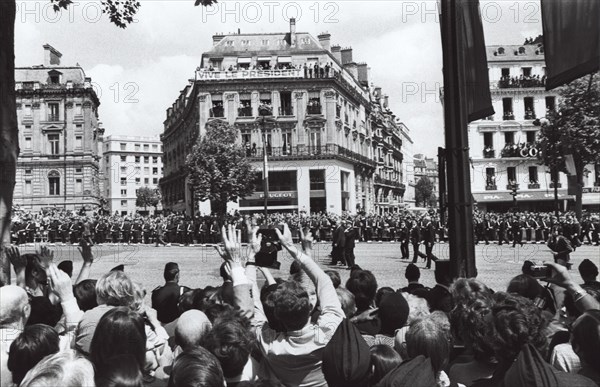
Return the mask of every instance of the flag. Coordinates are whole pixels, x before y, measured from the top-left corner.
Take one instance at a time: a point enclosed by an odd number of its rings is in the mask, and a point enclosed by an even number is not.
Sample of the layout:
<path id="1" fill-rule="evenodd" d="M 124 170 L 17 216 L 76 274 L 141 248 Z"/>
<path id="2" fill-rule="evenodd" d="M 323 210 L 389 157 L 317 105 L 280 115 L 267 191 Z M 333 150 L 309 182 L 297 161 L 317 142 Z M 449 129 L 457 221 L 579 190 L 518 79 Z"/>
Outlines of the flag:
<path id="1" fill-rule="evenodd" d="M 457 46 L 459 58 L 464 76 L 467 115 L 468 123 L 494 114 L 491 98 L 485 43 L 479 5 L 479 0 L 456 0 L 455 13 L 454 17 L 459 39 Z"/>
<path id="2" fill-rule="evenodd" d="M 544 47 L 547 77 L 546 84 L 546 90 L 550 90 L 576 79 L 599 70 L 600 64 L 600 0 L 541 0 L 541 5 Z"/>

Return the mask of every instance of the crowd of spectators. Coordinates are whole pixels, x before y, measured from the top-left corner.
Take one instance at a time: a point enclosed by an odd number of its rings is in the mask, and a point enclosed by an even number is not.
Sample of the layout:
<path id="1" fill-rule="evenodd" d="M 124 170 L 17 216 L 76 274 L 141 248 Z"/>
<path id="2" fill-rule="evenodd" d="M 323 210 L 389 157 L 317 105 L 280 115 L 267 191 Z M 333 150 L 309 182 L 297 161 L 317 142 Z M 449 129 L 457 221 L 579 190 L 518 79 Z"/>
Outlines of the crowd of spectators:
<path id="1" fill-rule="evenodd" d="M 546 79 L 546 74 L 541 77 L 539 75 L 531 76 L 525 76 L 522 74 L 518 77 L 502 76 L 498 84 L 499 88 L 517 88 L 540 87 L 544 87 Z"/>
<path id="2" fill-rule="evenodd" d="M 597 265 L 586 259 L 578 267 L 584 284 L 575 283 L 560 257 L 540 270 L 527 261 L 505 289 L 493 290 L 475 278 L 453 278 L 448 261 L 436 261 L 434 287 L 420 283 L 420 268 L 409 263 L 404 274 L 407 283 L 398 279 L 396 287 L 378 287 L 377 278 L 366 268 L 353 265 L 345 285 L 336 269 L 324 270 L 311 257 L 315 241 L 310 232 L 300 231 L 299 243 L 295 243 L 287 223 L 273 229 L 280 244 L 295 259 L 288 274 L 271 272 L 256 259 L 264 242 L 256 224 L 246 224 L 248 247 L 242 247 L 241 232 L 231 225 L 221 227 L 218 251 L 224 260 L 219 270 L 224 281 L 220 287 L 189 288 L 181 285 L 179 265 L 171 261 L 164 266 L 164 285 L 155 288 L 146 304 L 146 290 L 121 265 L 95 279 L 89 278 L 94 258 L 93 247 L 82 238 L 79 251 L 85 264 L 74 282 L 72 268 L 56 262 L 52 251 L 46 248 L 32 254 L 23 254 L 14 246 L 5 251 L 17 275 L 16 284 L 0 286 L 1 386 L 167 386 L 171 387 L 318 386 L 512 386 L 600 386 L 600 286 Z"/>

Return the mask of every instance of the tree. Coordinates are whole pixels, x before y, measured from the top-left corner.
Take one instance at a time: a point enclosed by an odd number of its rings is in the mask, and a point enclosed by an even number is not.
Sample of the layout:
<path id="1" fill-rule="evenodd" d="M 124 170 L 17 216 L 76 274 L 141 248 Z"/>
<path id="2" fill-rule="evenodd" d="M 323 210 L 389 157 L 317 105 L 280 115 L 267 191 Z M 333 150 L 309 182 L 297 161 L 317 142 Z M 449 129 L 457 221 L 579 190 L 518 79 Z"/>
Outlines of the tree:
<path id="1" fill-rule="evenodd" d="M 538 155 L 539 160 L 550 168 L 557 181 L 557 171 L 566 172 L 566 155 L 572 155 L 575 167 L 576 177 L 575 191 L 576 201 L 576 215 L 579 220 L 582 214 L 582 197 L 583 179 L 586 165 L 600 162 L 600 77 L 596 73 L 576 80 L 559 89 L 560 100 L 557 112 L 548 112 L 545 119 L 540 120 L 541 128 L 537 146 L 541 151 Z"/>
<path id="2" fill-rule="evenodd" d="M 211 208 L 214 213 L 225 216 L 227 203 L 247 196 L 253 193 L 256 174 L 245 155 L 245 149 L 240 145 L 236 143 L 237 129 L 221 120 L 208 123 L 206 133 L 199 143 L 194 146 L 186 161 L 186 167 L 190 181 L 197 200 L 211 200 Z"/>
<path id="3" fill-rule="evenodd" d="M 416 205 L 425 207 L 431 205 L 435 202 L 436 198 L 434 194 L 434 188 L 433 183 L 427 176 L 423 176 L 415 185 L 415 197 Z"/>
<path id="4" fill-rule="evenodd" d="M 153 206 L 156 210 L 156 208 L 161 201 L 161 194 L 159 188 L 153 188 L 145 186 L 146 187 L 139 188 L 136 193 L 137 197 L 136 198 L 136 207 L 143 207 L 146 211 L 148 206 Z"/>
<path id="5" fill-rule="evenodd" d="M 16 174 L 16 168 L 19 152 L 15 86 L 14 38 L 16 11 L 16 0 L 0 0 L 0 78 L 3 82 L 0 82 L 0 286 L 10 281 L 10 264 L 6 256 L 4 247 L 10 244 L 10 231 L 11 215 Z M 102 0 L 103 12 L 107 14 L 111 22 L 120 28 L 124 28 L 133 21 L 133 17 L 140 6 L 139 0 Z M 49 0 L 57 12 L 68 7 L 72 0 Z M 205 6 L 218 2 L 214 0 L 195 0 L 195 6 L 201 5 Z"/>

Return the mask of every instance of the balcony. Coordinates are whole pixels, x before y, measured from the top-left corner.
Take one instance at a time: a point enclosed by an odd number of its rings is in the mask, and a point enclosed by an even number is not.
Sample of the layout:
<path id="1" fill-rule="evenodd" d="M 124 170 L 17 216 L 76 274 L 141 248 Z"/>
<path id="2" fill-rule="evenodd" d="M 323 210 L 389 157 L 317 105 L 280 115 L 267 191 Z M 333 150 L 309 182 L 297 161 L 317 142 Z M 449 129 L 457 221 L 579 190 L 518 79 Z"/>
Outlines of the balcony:
<path id="1" fill-rule="evenodd" d="M 525 120 L 532 120 L 536 119 L 536 116 L 534 112 L 532 111 L 527 111 L 524 116 Z"/>
<path id="2" fill-rule="evenodd" d="M 486 148 L 483 152 L 484 159 L 485 158 L 495 158 L 495 150 L 491 148 Z"/>
<path id="3" fill-rule="evenodd" d="M 322 108 L 320 104 L 315 104 L 317 105 L 311 105 L 307 106 L 307 114 L 312 115 L 318 115 L 322 114 Z"/>
<path id="4" fill-rule="evenodd" d="M 253 117 L 253 113 L 252 108 L 251 106 L 246 106 L 248 107 L 238 108 L 238 116 L 241 117 Z"/>
<path id="5" fill-rule="evenodd" d="M 294 114 L 292 106 L 287 106 L 285 107 L 280 107 L 279 110 L 279 116 L 294 116 Z"/>
<path id="6" fill-rule="evenodd" d="M 222 107 L 212 107 L 214 108 L 210 109 L 210 117 L 213 118 L 224 118 L 224 108 Z"/>
<path id="7" fill-rule="evenodd" d="M 538 189 L 540 188 L 540 184 L 538 183 L 529 183 L 528 185 L 528 189 Z"/>
<path id="8" fill-rule="evenodd" d="M 552 181 L 549 185 L 549 188 L 553 188 L 555 187 L 555 183 L 553 182 Z M 556 184 L 556 188 L 560 188 L 558 189 L 562 188 L 562 184 L 560 182 Z"/>
<path id="9" fill-rule="evenodd" d="M 485 190 L 488 191 L 493 191 L 497 190 L 497 185 L 493 184 L 488 184 L 487 186 L 486 184 Z"/>
<path id="10" fill-rule="evenodd" d="M 271 147 L 267 147 L 267 154 L 275 159 L 281 158 L 281 160 L 290 159 L 298 160 L 311 159 L 326 159 L 337 158 L 346 161 L 362 164 L 370 168 L 376 168 L 376 162 L 367 157 L 335 144 L 328 144 L 330 145 L 310 146 Z M 261 159 L 263 154 L 263 148 L 258 147 L 246 152 L 249 158 Z"/>
<path id="11" fill-rule="evenodd" d="M 382 177 L 376 174 L 374 177 L 374 183 L 380 185 L 384 185 L 389 186 L 403 190 L 405 189 L 405 185 L 401 182 L 389 179 L 382 178 Z"/>
<path id="12" fill-rule="evenodd" d="M 540 78 L 539 76 L 534 77 L 530 76 L 520 78 L 512 77 L 514 78 L 507 77 L 503 77 L 498 83 L 498 88 L 524 88 L 545 87 L 545 77 Z"/>
<path id="13" fill-rule="evenodd" d="M 508 185 L 507 183 L 506 190 L 511 190 L 515 189 L 518 190 L 519 188 L 519 184 L 512 183 L 512 184 L 509 183 Z"/>
<path id="14" fill-rule="evenodd" d="M 58 114 L 49 114 L 48 117 L 48 121 L 52 122 L 56 122 L 60 121 L 59 116 Z"/>
<path id="15" fill-rule="evenodd" d="M 336 118 L 341 118 L 341 107 L 340 105 L 336 105 Z"/>
<path id="16" fill-rule="evenodd" d="M 503 120 L 507 121 L 508 120 L 515 120 L 514 114 L 511 112 L 505 112 L 503 115 Z"/>
<path id="17" fill-rule="evenodd" d="M 516 144 L 508 144 L 502 149 L 501 153 L 501 157 L 506 158 L 528 158 L 535 157 L 538 152 L 537 148 L 535 147 L 533 143 L 520 143 Z"/>

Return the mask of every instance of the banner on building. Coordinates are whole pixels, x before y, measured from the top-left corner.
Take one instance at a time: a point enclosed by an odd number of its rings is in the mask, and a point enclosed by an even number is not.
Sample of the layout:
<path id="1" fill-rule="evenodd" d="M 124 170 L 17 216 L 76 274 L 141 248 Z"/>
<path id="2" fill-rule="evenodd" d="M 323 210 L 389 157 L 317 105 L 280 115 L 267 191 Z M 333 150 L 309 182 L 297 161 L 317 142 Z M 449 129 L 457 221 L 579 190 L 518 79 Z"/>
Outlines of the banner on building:
<path id="1" fill-rule="evenodd" d="M 250 79 L 273 78 L 303 78 L 303 71 L 299 69 L 274 69 L 272 70 L 245 70 L 223 71 L 206 71 L 202 70 L 198 71 L 196 79 L 201 81 L 220 80 Z"/>

